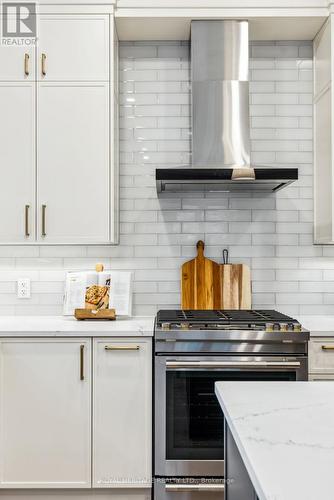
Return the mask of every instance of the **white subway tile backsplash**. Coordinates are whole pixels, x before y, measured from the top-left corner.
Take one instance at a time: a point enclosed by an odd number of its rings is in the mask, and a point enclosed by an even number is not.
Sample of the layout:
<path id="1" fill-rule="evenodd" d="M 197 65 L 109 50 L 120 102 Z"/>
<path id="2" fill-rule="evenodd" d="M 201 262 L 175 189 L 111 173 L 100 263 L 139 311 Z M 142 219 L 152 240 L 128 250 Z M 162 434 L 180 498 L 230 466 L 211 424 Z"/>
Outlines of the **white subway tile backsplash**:
<path id="1" fill-rule="evenodd" d="M 204 239 L 206 256 L 222 262 L 222 248 L 229 248 L 231 262 L 246 262 L 251 268 L 253 284 L 253 307 L 275 307 L 288 314 L 332 314 L 334 309 L 334 248 L 313 245 L 312 43 L 308 42 L 252 42 L 250 68 L 251 157 L 255 164 L 262 165 L 299 167 L 299 181 L 289 188 L 268 196 L 246 193 L 217 193 L 202 189 L 164 195 L 157 199 L 154 174 L 157 167 L 189 165 L 191 160 L 190 73 L 189 43 L 183 42 L 145 42 L 120 42 L 120 122 L 121 154 L 120 179 L 121 233 L 119 246 L 58 246 L 0 247 L 0 314 L 61 314 L 65 270 L 93 268 L 96 262 L 102 261 L 106 268 L 132 270 L 134 274 L 134 314 L 154 314 L 159 307 L 180 307 L 180 266 L 196 254 L 196 241 Z M 16 280 L 25 277 L 32 279 L 32 300 L 23 303 L 16 298 Z"/>

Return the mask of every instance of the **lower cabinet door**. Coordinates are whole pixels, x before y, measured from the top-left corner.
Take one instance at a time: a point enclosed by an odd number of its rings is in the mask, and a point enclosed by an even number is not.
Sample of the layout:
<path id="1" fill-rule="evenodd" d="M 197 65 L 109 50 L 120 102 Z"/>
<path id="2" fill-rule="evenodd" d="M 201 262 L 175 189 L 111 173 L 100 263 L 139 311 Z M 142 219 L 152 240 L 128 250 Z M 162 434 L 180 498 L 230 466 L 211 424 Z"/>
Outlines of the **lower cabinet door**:
<path id="1" fill-rule="evenodd" d="M 94 339 L 94 350 L 93 425 L 93 487 L 101 488 L 114 487 L 118 488 L 127 487 L 151 487 L 151 435 L 152 431 L 151 404 L 152 391 L 151 386 L 151 339 L 111 339 Z"/>
<path id="2" fill-rule="evenodd" d="M 90 488 L 91 482 L 91 339 L 46 339 L 0 339 L 0 488 Z"/>

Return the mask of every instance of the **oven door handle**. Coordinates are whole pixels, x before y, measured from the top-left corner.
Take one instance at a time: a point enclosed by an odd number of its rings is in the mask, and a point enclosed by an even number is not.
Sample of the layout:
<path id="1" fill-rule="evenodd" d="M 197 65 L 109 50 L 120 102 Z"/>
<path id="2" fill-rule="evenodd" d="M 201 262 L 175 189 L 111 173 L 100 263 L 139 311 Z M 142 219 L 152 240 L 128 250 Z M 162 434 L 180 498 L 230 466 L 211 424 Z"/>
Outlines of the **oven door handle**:
<path id="1" fill-rule="evenodd" d="M 301 363 L 297 361 L 166 361 L 166 368 L 169 369 L 202 368 L 208 369 L 223 368 L 300 368 Z"/>
<path id="2" fill-rule="evenodd" d="M 224 484 L 209 484 L 203 483 L 197 484 L 193 484 L 189 483 L 191 484 L 166 484 L 165 487 L 166 492 L 189 492 L 193 491 L 210 492 L 224 492 L 225 488 L 224 489 Z"/>

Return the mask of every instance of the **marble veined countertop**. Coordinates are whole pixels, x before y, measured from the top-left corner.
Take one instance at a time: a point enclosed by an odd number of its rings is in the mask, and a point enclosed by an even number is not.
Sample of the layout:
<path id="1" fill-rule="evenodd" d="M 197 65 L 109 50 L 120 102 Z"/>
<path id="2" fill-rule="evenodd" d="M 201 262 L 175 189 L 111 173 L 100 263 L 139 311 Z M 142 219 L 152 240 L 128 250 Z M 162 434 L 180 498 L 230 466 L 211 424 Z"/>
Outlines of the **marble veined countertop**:
<path id="1" fill-rule="evenodd" d="M 216 393 L 239 451 L 254 487 L 260 500 L 334 500 L 334 382 L 216 382 Z"/>
<path id="2" fill-rule="evenodd" d="M 0 337 L 4 337 L 8 336 L 12 337 L 33 336 L 65 336 L 92 337 L 109 336 L 113 337 L 134 336 L 153 336 L 154 330 L 154 317 L 134 317 L 126 319 L 117 319 L 113 321 L 93 320 L 78 321 L 74 317 L 54 316 L 0 316 Z"/>

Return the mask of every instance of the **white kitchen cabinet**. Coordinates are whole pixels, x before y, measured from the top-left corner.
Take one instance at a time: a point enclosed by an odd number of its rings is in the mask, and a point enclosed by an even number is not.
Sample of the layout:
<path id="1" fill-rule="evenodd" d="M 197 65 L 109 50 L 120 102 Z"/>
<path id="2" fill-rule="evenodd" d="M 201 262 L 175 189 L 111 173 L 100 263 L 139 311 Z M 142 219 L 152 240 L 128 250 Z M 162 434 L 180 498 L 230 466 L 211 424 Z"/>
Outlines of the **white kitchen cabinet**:
<path id="1" fill-rule="evenodd" d="M 146 488 L 151 486 L 151 443 L 152 423 L 151 414 L 151 365 L 151 339 L 93 339 L 93 361 L 94 365 L 93 376 L 94 383 L 93 388 L 94 399 L 93 404 L 93 487 L 100 488 L 114 487 L 119 488 L 130 488 L 141 487 Z"/>
<path id="2" fill-rule="evenodd" d="M 91 481 L 91 339 L 28 339 L 0 339 L 0 488 L 90 488 Z"/>
<path id="3" fill-rule="evenodd" d="M 39 29 L 38 64 L 38 79 L 44 81 L 109 81 L 109 15 L 44 15 L 40 16 Z"/>
<path id="4" fill-rule="evenodd" d="M 109 202 L 110 185 L 109 130 L 109 83 L 50 83 L 42 82 L 38 88 L 38 105 L 37 172 L 37 239 L 46 243 L 103 243 L 109 240 L 110 213 Z"/>
<path id="5" fill-rule="evenodd" d="M 0 244 L 105 244 L 118 242 L 118 149 L 115 143 L 118 139 L 118 106 L 115 97 L 115 86 L 117 67 L 116 36 L 112 7 L 102 9 L 89 5 L 68 8 L 60 6 L 49 9 L 41 6 L 38 18 L 38 46 L 34 48 L 29 47 L 28 52 L 17 47 L 0 47 L 0 99 L 2 118 L 0 128 L 0 164 L 3 171 L 3 184 L 0 190 L 0 210 L 8 215 L 0 225 Z"/>
<path id="6" fill-rule="evenodd" d="M 334 244 L 334 169 L 333 164 L 334 142 L 334 105 L 332 84 L 334 67 L 334 53 L 332 49 L 334 32 L 333 15 L 330 15 L 329 19 L 318 34 L 314 41 L 314 242 L 320 244 Z"/>
<path id="7" fill-rule="evenodd" d="M 1 112 L 0 129 L 0 168 L 1 172 L 0 195 L 0 212 L 1 216 L 0 229 L 0 241 L 7 241 L 19 243 L 26 243 L 34 240 L 35 224 L 34 218 L 35 204 L 35 90 L 32 81 L 11 83 L 7 82 L 0 82 L 0 108 Z"/>
<path id="8" fill-rule="evenodd" d="M 334 375 L 334 337 L 325 337 L 323 338 L 315 337 L 310 340 L 309 345 L 309 370 L 310 374 L 320 376 L 325 378 L 326 380 L 329 375 Z"/>

